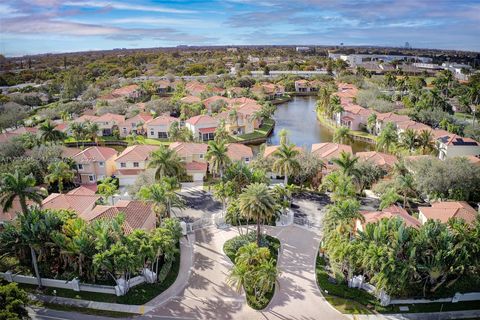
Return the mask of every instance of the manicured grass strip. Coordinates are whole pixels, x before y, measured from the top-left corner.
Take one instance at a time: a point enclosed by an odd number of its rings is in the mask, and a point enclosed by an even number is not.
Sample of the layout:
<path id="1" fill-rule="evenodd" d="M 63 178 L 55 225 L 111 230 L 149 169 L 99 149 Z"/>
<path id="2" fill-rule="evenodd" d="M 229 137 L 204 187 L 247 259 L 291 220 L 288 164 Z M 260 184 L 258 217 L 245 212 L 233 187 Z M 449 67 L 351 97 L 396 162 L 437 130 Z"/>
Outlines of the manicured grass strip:
<path id="1" fill-rule="evenodd" d="M 145 144 L 154 145 L 166 145 L 168 146 L 171 142 L 167 140 L 162 140 L 150 138 L 147 138 L 143 141 L 145 141 Z"/>
<path id="2" fill-rule="evenodd" d="M 116 318 L 129 318 L 138 315 L 136 314 L 128 313 L 112 311 L 101 310 L 95 309 L 63 305 L 43 302 L 42 304 L 45 308 L 54 310 L 70 312 L 74 312 L 91 315 L 107 317 Z"/>
<path id="3" fill-rule="evenodd" d="M 45 295 L 62 297 L 74 299 L 88 300 L 101 302 L 138 305 L 142 305 L 151 300 L 160 294 L 173 284 L 177 278 L 180 266 L 180 253 L 177 253 L 175 260 L 167 276 L 163 282 L 151 284 L 145 283 L 130 289 L 127 295 L 118 297 L 116 295 L 83 291 L 77 292 L 68 289 L 52 288 L 46 288 L 40 293 Z M 37 286 L 33 285 L 29 285 L 19 284 L 20 287 L 25 290 L 32 293 L 39 293 L 37 290 Z"/>

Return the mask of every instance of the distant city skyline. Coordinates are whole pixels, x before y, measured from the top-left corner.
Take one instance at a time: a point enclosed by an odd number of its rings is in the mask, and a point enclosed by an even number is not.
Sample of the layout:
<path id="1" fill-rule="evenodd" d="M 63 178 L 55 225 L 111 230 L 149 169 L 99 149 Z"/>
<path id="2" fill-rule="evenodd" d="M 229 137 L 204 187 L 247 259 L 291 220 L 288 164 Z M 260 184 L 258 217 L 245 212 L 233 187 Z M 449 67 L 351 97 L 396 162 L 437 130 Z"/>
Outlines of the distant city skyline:
<path id="1" fill-rule="evenodd" d="M 190 1 L 170 0 L 164 1 L 146 0 L 132 1 L 112 0 L 91 1 L 69 0 L 5 0 L 0 5 L 0 53 L 10 57 L 31 54 L 50 53 L 129 48 L 169 47 L 181 45 L 313 45 L 378 46 L 403 47 L 407 41 L 414 48 L 423 48 L 480 51 L 480 2 L 476 0 L 426 0 L 422 1 L 410 0 L 299 0 L 295 1 L 247 0 Z"/>

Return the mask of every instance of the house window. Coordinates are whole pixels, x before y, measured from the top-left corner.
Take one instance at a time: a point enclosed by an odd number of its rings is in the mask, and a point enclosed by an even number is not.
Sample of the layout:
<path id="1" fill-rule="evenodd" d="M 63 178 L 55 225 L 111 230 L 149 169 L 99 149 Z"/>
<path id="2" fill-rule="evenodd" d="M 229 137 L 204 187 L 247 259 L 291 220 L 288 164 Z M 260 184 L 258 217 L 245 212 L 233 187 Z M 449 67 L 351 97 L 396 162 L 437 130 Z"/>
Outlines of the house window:
<path id="1" fill-rule="evenodd" d="M 154 136 L 154 131 L 150 131 L 150 136 Z"/>
<path id="2" fill-rule="evenodd" d="M 124 162 L 120 163 L 121 168 L 126 168 L 126 163 L 122 163 Z"/>
<path id="3" fill-rule="evenodd" d="M 199 158 L 202 159 L 204 158 L 204 154 L 199 154 Z"/>
<path id="4" fill-rule="evenodd" d="M 77 164 L 78 171 L 79 170 L 83 170 L 83 164 Z"/>
<path id="5" fill-rule="evenodd" d="M 165 132 L 158 132 L 158 138 L 163 139 L 167 139 L 168 137 L 167 133 Z"/>
<path id="6" fill-rule="evenodd" d="M 99 162 L 99 166 L 101 167 L 104 167 L 104 162 Z"/>
<path id="7" fill-rule="evenodd" d="M 245 157 L 244 161 L 247 162 L 249 162 L 249 157 Z"/>
<path id="8" fill-rule="evenodd" d="M 133 162 L 133 167 L 138 168 L 139 167 L 139 163 L 137 162 Z"/>
<path id="9" fill-rule="evenodd" d="M 123 129 L 123 133 L 126 134 L 127 132 L 127 128 L 124 127 Z"/>
<path id="10" fill-rule="evenodd" d="M 95 175 L 89 175 L 88 177 L 90 182 L 94 182 L 95 180 Z"/>

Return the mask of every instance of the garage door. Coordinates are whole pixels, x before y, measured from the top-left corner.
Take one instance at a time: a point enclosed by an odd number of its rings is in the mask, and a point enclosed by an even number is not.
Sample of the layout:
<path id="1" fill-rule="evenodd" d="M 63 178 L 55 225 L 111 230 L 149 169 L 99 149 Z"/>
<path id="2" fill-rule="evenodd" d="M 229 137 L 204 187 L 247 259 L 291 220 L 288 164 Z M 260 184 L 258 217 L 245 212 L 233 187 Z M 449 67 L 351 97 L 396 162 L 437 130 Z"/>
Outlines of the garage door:
<path id="1" fill-rule="evenodd" d="M 193 176 L 193 180 L 196 181 L 203 181 L 204 175 L 203 173 L 194 173 Z"/>
<path id="2" fill-rule="evenodd" d="M 119 177 L 119 183 L 121 187 L 124 186 L 128 186 L 134 184 L 136 177 L 132 176 L 133 177 Z"/>

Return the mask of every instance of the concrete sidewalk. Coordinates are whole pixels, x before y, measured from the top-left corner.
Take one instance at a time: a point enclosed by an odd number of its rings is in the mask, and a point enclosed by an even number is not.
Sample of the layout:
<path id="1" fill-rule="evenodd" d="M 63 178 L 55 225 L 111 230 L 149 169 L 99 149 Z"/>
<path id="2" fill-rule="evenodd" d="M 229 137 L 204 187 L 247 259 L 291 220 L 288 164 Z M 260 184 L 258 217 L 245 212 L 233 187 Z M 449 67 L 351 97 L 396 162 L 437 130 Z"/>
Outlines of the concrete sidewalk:
<path id="1" fill-rule="evenodd" d="M 347 315 L 349 319 L 356 320 L 436 320 L 459 319 L 476 319 L 480 318 L 480 310 L 468 310 L 464 311 L 455 311 L 443 312 L 421 313 L 415 313 L 393 314 L 383 314 L 361 315 Z"/>

